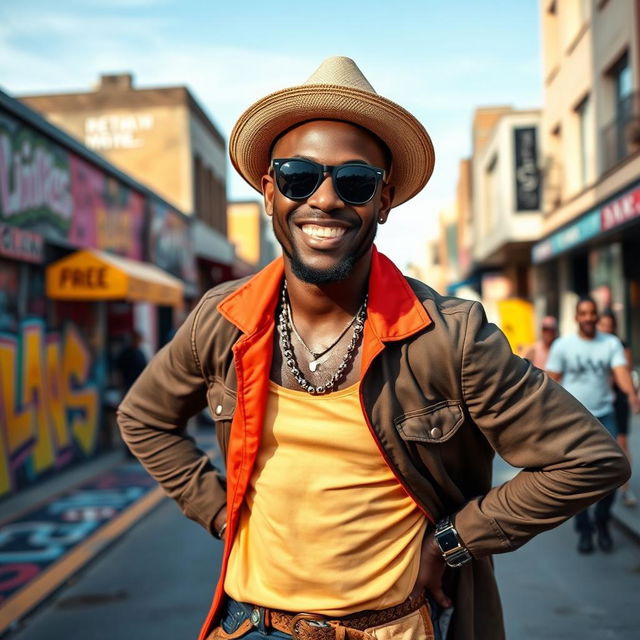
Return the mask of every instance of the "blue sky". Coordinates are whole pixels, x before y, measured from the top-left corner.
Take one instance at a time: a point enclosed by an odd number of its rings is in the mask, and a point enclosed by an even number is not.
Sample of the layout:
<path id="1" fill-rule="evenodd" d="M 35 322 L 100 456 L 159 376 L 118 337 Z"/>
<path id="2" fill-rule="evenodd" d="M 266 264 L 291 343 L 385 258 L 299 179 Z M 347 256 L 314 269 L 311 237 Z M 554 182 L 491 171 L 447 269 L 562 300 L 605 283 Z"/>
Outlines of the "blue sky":
<path id="1" fill-rule="evenodd" d="M 436 168 L 432 179 L 420 196 L 396 210 L 378 237 L 378 245 L 403 267 L 410 260 L 422 262 L 426 238 L 434 234 L 438 211 L 454 198 L 458 160 L 470 153 L 471 116 L 475 107 L 505 103 L 521 108 L 540 107 L 542 94 L 538 0 L 496 0 L 490 3 L 467 0 L 434 0 L 410 1 L 352 0 L 312 2 L 301 0 L 242 1 L 150 0 L 60 0 L 56 3 L 39 0 L 25 0 L 0 3 L 0 87 L 12 94 L 88 90 L 104 72 L 132 71 L 137 86 L 187 85 L 226 136 L 244 108 L 268 92 L 303 82 L 326 56 L 343 55 L 353 57 L 377 91 L 413 112 L 431 133 L 436 151 Z M 252 197 L 255 193 L 229 168 L 229 197 L 234 198 Z"/>

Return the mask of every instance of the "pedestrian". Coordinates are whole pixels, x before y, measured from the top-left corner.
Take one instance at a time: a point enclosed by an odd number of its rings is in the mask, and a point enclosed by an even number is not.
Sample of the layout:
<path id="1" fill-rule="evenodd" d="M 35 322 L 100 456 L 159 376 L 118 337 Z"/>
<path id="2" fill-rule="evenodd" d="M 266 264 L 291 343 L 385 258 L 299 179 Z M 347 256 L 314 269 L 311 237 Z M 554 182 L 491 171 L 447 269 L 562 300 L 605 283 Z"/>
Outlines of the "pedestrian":
<path id="1" fill-rule="evenodd" d="M 147 358 L 141 347 L 143 340 L 141 332 L 133 329 L 128 342 L 120 352 L 116 358 L 115 365 L 120 377 L 121 387 L 124 393 L 128 391 L 147 365 Z"/>
<path id="2" fill-rule="evenodd" d="M 631 458 L 628 440 L 630 412 L 629 404 L 627 396 L 617 383 L 613 380 L 614 404 L 614 411 L 616 419 L 617 441 L 631 462 Z M 610 309 L 606 309 L 600 316 L 597 328 L 599 331 L 617 336 L 617 319 L 614 312 Z M 628 482 L 622 486 L 621 496 L 623 504 L 631 509 L 637 505 L 637 499 Z M 630 373 L 632 370 L 632 356 L 630 347 L 625 341 L 621 340 L 623 346 L 626 363 Z"/>
<path id="3" fill-rule="evenodd" d="M 561 337 L 553 343 L 547 364 L 547 371 L 552 378 L 559 382 L 595 416 L 613 437 L 617 437 L 617 431 L 612 384 L 613 379 L 624 390 L 634 414 L 640 412 L 640 401 L 633 386 L 622 344 L 617 337 L 597 330 L 598 313 L 595 301 L 589 297 L 579 298 L 576 308 L 577 333 Z M 598 545 L 602 551 L 608 552 L 612 550 L 613 542 L 609 528 L 611 509 L 616 491 L 611 491 L 596 504 L 594 511 L 595 528 Z M 593 541 L 594 525 L 586 508 L 575 516 L 575 524 L 578 535 L 578 552 L 591 553 L 594 549 Z"/>
<path id="4" fill-rule="evenodd" d="M 232 164 L 262 195 L 284 255 L 252 277 L 218 286 L 206 294 L 169 344 L 158 353 L 120 406 L 119 425 L 130 447 L 187 514 L 224 542 L 223 572 L 199 639 L 424 639 L 448 635 L 452 640 L 495 640 L 505 637 L 491 555 L 516 549 L 536 534 L 557 525 L 625 481 L 629 473 L 627 459 L 590 413 L 542 372 L 513 354 L 505 337 L 486 317 L 480 303 L 441 296 L 424 283 L 405 277 L 373 244 L 378 228 L 387 222 L 392 208 L 407 201 L 423 188 L 434 169 L 434 149 L 425 128 L 406 110 L 376 93 L 352 60 L 340 57 L 327 59 L 305 84 L 270 94 L 243 112 L 228 142 Z M 186 420 L 209 401 L 226 469 L 226 480 L 184 433 Z M 523 470 L 503 486 L 491 488 L 493 450 Z"/>
<path id="5" fill-rule="evenodd" d="M 558 336 L 558 329 L 557 320 L 554 316 L 548 315 L 543 318 L 541 325 L 541 333 L 540 338 L 528 351 L 524 356 L 531 361 L 533 365 L 542 370 L 545 370 L 548 357 L 551 346 L 554 341 Z"/>

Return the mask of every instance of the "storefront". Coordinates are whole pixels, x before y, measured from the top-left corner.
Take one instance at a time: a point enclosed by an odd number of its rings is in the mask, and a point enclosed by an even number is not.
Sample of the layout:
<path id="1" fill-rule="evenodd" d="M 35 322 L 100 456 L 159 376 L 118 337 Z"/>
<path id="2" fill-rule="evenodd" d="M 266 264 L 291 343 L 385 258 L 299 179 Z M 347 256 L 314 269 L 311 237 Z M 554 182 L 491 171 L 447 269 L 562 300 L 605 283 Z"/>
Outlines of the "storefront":
<path id="1" fill-rule="evenodd" d="M 592 209 L 535 245 L 532 252 L 536 278 L 536 305 L 539 315 L 550 314 L 560 318 L 561 332 L 575 331 L 574 315 L 576 299 L 584 295 L 592 295 L 600 309 L 611 309 L 617 315 L 620 335 L 630 343 L 636 361 L 640 359 L 640 182 L 636 182 Z"/>
<path id="2" fill-rule="evenodd" d="M 149 358 L 165 342 L 172 329 L 184 318 L 184 310 L 199 295 L 190 219 L 145 188 L 14 99 L 0 92 L 0 499 L 116 444 L 109 420 L 109 390 L 119 384 L 113 370 L 116 357 L 135 329 L 143 335 L 143 347 Z"/>

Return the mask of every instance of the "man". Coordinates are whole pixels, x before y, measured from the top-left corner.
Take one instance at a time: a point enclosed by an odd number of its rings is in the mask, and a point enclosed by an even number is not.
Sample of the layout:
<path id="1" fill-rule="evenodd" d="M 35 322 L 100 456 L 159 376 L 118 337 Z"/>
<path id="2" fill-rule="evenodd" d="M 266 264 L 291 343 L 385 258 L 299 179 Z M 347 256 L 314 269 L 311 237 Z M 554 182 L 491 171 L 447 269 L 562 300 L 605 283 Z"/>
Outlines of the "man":
<path id="1" fill-rule="evenodd" d="M 545 370 L 548 357 L 551 346 L 554 341 L 558 336 L 557 319 L 553 316 L 545 316 L 542 321 L 541 326 L 541 337 L 529 350 L 524 356 L 531 361 L 534 366 L 542 370 Z"/>
<path id="2" fill-rule="evenodd" d="M 131 448 L 187 515 L 224 540 L 222 575 L 200 638 L 425 639 L 441 633 L 454 604 L 448 637 L 457 640 L 495 640 L 505 636 L 490 554 L 515 550 L 537 533 L 558 524 L 626 480 L 627 460 L 593 417 L 565 391 L 511 351 L 502 332 L 487 322 L 480 304 L 440 296 L 421 282 L 407 279 L 372 245 L 378 226 L 387 222 L 391 208 L 415 196 L 430 178 L 434 163 L 433 144 L 421 124 L 404 109 L 377 94 L 351 59 L 331 57 L 303 85 L 275 92 L 254 104 L 240 118 L 229 139 L 232 164 L 251 185 L 261 191 L 284 255 L 252 278 L 222 285 L 208 292 L 168 346 L 159 353 L 120 407 L 120 427 Z M 226 464 L 226 482 L 184 434 L 185 421 L 208 402 L 217 421 L 217 435 Z M 523 471 L 501 488 L 490 487 L 494 449 Z"/>
<path id="3" fill-rule="evenodd" d="M 578 333 L 562 337 L 553 343 L 547 365 L 547 371 L 552 378 L 559 382 L 597 418 L 613 437 L 617 437 L 616 420 L 613 402 L 612 377 L 625 394 L 634 413 L 640 412 L 640 401 L 634 389 L 621 341 L 615 336 L 597 331 L 598 313 L 595 301 L 589 297 L 583 297 L 577 302 L 575 319 L 578 326 Z M 595 526 L 598 544 L 602 551 L 612 551 L 613 543 L 609 529 L 610 512 L 615 495 L 613 490 L 598 502 L 595 508 Z M 588 511 L 584 510 L 576 516 L 575 523 L 579 538 L 577 548 L 580 553 L 593 553 L 593 526 Z"/>
<path id="4" fill-rule="evenodd" d="M 121 387 L 125 393 L 131 388 L 136 380 L 145 368 L 147 363 L 147 359 L 141 347 L 143 340 L 142 334 L 137 330 L 133 330 L 128 343 L 121 351 L 116 358 L 115 365 L 121 379 Z"/>

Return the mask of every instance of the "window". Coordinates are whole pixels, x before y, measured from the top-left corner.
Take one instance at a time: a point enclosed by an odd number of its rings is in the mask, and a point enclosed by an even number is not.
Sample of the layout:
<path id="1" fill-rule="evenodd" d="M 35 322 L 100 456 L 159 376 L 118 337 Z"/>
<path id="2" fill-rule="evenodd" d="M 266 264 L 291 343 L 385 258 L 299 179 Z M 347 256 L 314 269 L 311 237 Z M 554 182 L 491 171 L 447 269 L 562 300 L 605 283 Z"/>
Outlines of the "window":
<path id="1" fill-rule="evenodd" d="M 640 120 L 637 100 L 633 88 L 632 70 L 629 61 L 628 52 L 625 52 L 611 68 L 606 75 L 609 87 L 609 97 L 608 106 L 612 115 L 611 121 L 602 129 L 603 163 L 604 172 L 611 169 L 640 147 Z"/>
<path id="2" fill-rule="evenodd" d="M 617 119 L 625 119 L 629 117 L 631 112 L 632 81 L 631 68 L 628 63 L 628 55 L 626 52 L 617 64 L 612 69 L 611 74 L 614 84 L 615 90 L 614 94 L 615 102 L 615 114 Z"/>

